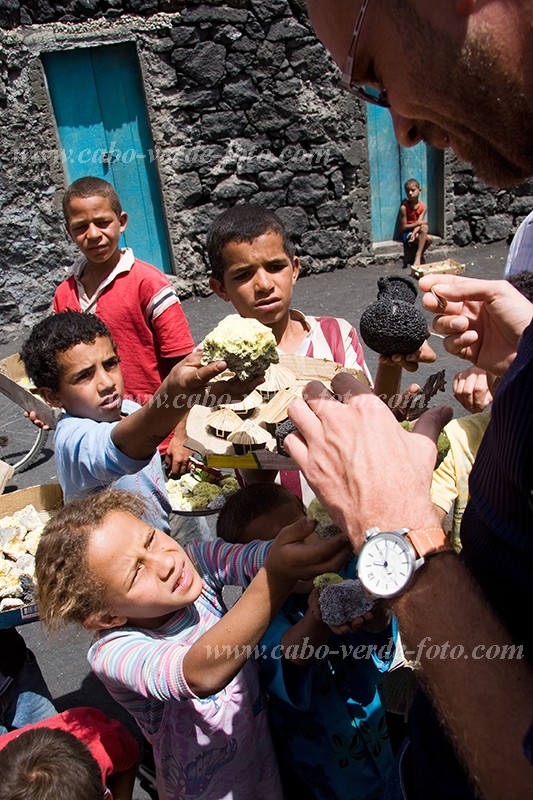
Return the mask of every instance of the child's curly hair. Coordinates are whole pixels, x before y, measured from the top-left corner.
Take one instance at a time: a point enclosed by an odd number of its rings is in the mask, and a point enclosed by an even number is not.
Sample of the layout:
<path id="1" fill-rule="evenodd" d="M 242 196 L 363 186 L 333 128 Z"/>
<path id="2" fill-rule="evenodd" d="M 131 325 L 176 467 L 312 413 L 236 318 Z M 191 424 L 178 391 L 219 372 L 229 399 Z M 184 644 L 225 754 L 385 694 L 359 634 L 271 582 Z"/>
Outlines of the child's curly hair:
<path id="1" fill-rule="evenodd" d="M 123 511 L 140 517 L 146 509 L 142 498 L 125 491 L 106 489 L 99 493 L 68 503 L 47 523 L 37 549 L 35 565 L 36 569 L 37 591 L 41 619 L 51 630 L 58 630 L 64 622 L 84 623 L 91 615 L 107 613 L 105 593 L 106 588 L 90 570 L 87 561 L 87 547 L 90 535 L 105 519 L 112 512 Z"/>
<path id="2" fill-rule="evenodd" d="M 80 343 L 89 344 L 94 344 L 98 337 L 108 338 L 112 341 L 111 333 L 103 321 L 94 314 L 77 311 L 64 311 L 47 317 L 36 324 L 21 349 L 20 355 L 28 375 L 37 388 L 45 387 L 55 391 L 59 391 L 61 375 L 57 358 L 59 354 L 66 352 Z"/>

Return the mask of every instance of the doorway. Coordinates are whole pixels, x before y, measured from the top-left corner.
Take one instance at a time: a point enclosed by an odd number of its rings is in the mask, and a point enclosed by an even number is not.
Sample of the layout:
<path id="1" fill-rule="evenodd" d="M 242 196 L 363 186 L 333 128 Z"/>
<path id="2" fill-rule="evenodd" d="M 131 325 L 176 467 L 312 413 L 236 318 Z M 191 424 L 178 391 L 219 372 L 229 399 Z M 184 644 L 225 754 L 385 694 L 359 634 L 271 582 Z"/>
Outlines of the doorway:
<path id="1" fill-rule="evenodd" d="M 113 185 L 129 218 L 128 225 L 119 245 L 131 247 L 136 257 L 152 264 L 165 273 L 172 273 L 170 250 L 152 138 L 147 117 L 142 80 L 135 44 L 127 43 L 42 53 L 42 59 L 59 137 L 67 183 L 88 175 L 103 178 Z"/>
<path id="2" fill-rule="evenodd" d="M 405 196 L 404 191 L 404 183 L 411 178 L 417 179 L 422 186 L 421 198 L 428 208 L 427 218 L 430 233 L 444 238 L 444 156 L 442 151 L 421 143 L 411 148 L 404 148 L 399 145 L 394 134 L 391 116 L 388 110 L 377 106 L 367 105 L 367 112 L 368 125 L 367 130 L 370 171 L 372 233 L 374 243 L 400 239 L 398 214 L 400 205 Z"/>

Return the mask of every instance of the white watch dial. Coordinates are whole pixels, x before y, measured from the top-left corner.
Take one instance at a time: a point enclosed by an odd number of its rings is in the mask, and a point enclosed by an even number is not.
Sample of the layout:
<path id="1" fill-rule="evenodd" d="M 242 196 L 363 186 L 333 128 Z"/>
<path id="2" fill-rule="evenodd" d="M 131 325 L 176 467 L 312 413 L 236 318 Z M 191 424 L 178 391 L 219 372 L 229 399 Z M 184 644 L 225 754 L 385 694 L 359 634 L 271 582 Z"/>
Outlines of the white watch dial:
<path id="1" fill-rule="evenodd" d="M 367 541 L 361 551 L 358 562 L 358 575 L 365 588 L 375 596 L 387 598 L 395 596 L 403 591 L 409 583 L 415 570 L 415 559 L 411 545 L 403 536 L 392 532 L 384 532 L 378 534 Z"/>

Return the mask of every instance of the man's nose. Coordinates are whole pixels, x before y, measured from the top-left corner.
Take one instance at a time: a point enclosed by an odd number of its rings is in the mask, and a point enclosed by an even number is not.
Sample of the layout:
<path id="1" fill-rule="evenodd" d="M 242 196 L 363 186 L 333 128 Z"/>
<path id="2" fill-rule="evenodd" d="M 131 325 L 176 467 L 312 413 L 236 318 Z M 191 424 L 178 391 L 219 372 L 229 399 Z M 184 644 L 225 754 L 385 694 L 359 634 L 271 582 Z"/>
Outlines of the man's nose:
<path id="1" fill-rule="evenodd" d="M 423 140 L 418 126 L 416 120 L 410 118 L 406 118 L 389 108 L 392 119 L 395 135 L 400 145 L 404 147 L 411 147 Z"/>

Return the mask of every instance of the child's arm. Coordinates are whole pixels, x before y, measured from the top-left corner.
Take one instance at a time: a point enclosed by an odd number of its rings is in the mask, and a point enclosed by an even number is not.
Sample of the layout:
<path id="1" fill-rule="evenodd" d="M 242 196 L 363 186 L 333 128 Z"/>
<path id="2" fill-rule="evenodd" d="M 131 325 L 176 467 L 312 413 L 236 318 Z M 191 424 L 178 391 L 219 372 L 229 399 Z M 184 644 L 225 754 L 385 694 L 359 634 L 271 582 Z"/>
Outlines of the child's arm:
<path id="1" fill-rule="evenodd" d="M 400 207 L 400 233 L 404 233 L 405 231 L 409 230 L 413 227 L 407 224 L 407 215 L 405 207 L 402 202 L 402 204 Z"/>
<path id="2" fill-rule="evenodd" d="M 138 460 L 146 459 L 153 454 L 157 447 L 185 416 L 192 405 L 201 402 L 208 402 L 210 397 L 212 402 L 223 394 L 240 395 L 248 388 L 234 379 L 230 381 L 217 381 L 207 386 L 210 381 L 225 370 L 227 365 L 223 360 L 201 366 L 201 352 L 193 352 L 178 363 L 162 383 L 150 402 L 132 414 L 122 419 L 114 428 L 112 434 L 113 443 L 123 453 L 133 459 Z"/>
<path id="3" fill-rule="evenodd" d="M 419 363 L 433 363 L 436 358 L 436 354 L 425 340 L 420 349 L 413 354 L 403 355 L 379 356 L 374 385 L 374 394 L 388 404 L 393 397 L 398 400 L 396 407 L 403 405 L 402 396 L 417 393 L 421 390 L 418 385 L 414 384 L 407 387 L 401 396 L 401 387 L 402 369 L 411 372 L 417 371 Z"/>
<path id="4" fill-rule="evenodd" d="M 331 633 L 331 629 L 322 621 L 318 604 L 318 591 L 314 588 L 309 596 L 309 607 L 302 618 L 283 633 L 280 644 L 283 658 L 294 664 L 308 666 L 312 661 L 312 657 L 302 657 L 304 643 L 312 649 L 306 651 L 312 654 L 321 645 L 326 643 Z"/>
<path id="5" fill-rule="evenodd" d="M 398 354 L 394 354 L 390 356 L 380 355 L 377 367 L 375 384 L 378 385 L 378 378 L 381 366 L 394 367 L 405 370 L 409 372 L 415 372 L 418 368 L 418 363 L 433 363 L 436 359 L 436 355 L 426 339 L 415 353 L 404 355 Z M 374 393 L 380 395 L 386 390 L 377 391 L 375 387 Z"/>
<path id="6" fill-rule="evenodd" d="M 407 231 L 414 231 L 420 227 L 421 223 L 426 222 L 424 218 L 427 210 L 426 204 L 421 203 L 422 208 L 418 215 L 418 217 L 416 221 L 409 223 L 407 221 L 407 215 L 405 206 L 402 204 L 400 208 L 400 232 L 403 233 Z"/>
<path id="7" fill-rule="evenodd" d="M 265 562 L 239 600 L 223 618 L 195 642 L 187 652 L 183 660 L 183 675 L 190 689 L 196 696 L 207 697 L 221 690 L 235 677 L 266 630 L 274 615 L 281 606 L 297 581 L 340 568 L 348 558 L 351 548 L 342 536 L 323 542 L 312 531 L 313 522 L 303 516 L 296 523 L 283 529 L 274 541 Z"/>

